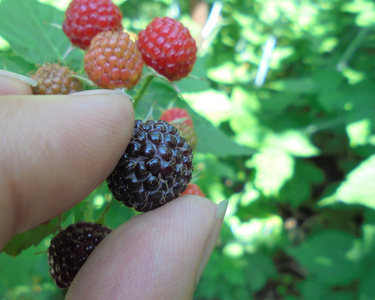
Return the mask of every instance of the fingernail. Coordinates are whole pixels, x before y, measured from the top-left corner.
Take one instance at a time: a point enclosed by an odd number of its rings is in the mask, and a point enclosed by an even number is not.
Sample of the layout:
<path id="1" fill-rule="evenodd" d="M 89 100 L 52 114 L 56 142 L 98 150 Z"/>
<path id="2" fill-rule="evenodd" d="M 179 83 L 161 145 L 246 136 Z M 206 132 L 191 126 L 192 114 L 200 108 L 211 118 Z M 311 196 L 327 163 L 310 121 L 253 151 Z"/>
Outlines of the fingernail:
<path id="1" fill-rule="evenodd" d="M 210 235 L 206 243 L 198 270 L 196 277 L 195 286 L 197 285 L 208 262 L 220 233 L 224 218 L 228 205 L 228 200 L 224 200 L 218 204 L 218 206 L 213 227 L 212 227 Z"/>
<path id="2" fill-rule="evenodd" d="M 37 81 L 29 77 L 12 72 L 3 70 L 0 70 L 0 76 L 6 76 L 10 77 L 15 78 L 28 84 L 34 87 L 37 85 Z"/>
<path id="3" fill-rule="evenodd" d="M 108 94 L 125 95 L 125 93 L 124 92 L 120 90 L 102 89 L 95 89 L 93 90 L 87 90 L 70 94 L 69 94 L 70 96 L 75 95 L 93 95 Z"/>

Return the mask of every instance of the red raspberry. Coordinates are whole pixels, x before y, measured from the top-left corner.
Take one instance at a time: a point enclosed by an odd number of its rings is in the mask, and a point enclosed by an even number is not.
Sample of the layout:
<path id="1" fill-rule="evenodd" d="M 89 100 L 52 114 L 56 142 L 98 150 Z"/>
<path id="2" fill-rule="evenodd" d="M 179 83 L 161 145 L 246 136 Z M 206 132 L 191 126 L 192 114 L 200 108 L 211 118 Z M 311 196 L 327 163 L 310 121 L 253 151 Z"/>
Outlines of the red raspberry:
<path id="1" fill-rule="evenodd" d="M 191 117 L 185 109 L 179 108 L 172 108 L 166 110 L 159 119 L 166 121 L 178 129 L 181 134 L 187 141 L 194 151 L 197 140 L 195 132 L 193 127 L 193 123 Z"/>
<path id="2" fill-rule="evenodd" d="M 203 197 L 205 197 L 205 195 L 202 191 L 197 184 L 194 184 L 190 183 L 187 188 L 181 195 L 195 195 Z"/>
<path id="3" fill-rule="evenodd" d="M 141 77 L 144 64 L 140 53 L 135 44 L 130 37 L 128 33 L 120 31 L 114 32 L 108 31 L 106 32 L 102 32 L 95 36 L 91 43 L 89 48 L 84 57 L 84 68 L 90 79 L 100 87 L 112 89 L 117 88 L 132 88 L 137 84 Z"/>
<path id="4" fill-rule="evenodd" d="M 187 76 L 192 70 L 196 59 L 197 47 L 195 41 L 190 34 L 189 30 L 180 22 L 168 17 L 161 18 L 157 17 L 143 30 L 139 32 L 137 45 L 141 52 L 146 65 L 152 68 L 171 81 L 177 81 Z"/>
<path id="5" fill-rule="evenodd" d="M 162 120 L 166 121 L 170 123 L 177 120 L 182 119 L 186 119 L 183 121 L 182 122 L 191 127 L 193 127 L 193 123 L 191 118 L 187 111 L 185 109 L 179 108 L 170 108 L 172 109 L 168 109 L 161 115 L 160 120 Z"/>
<path id="6" fill-rule="evenodd" d="M 65 19 L 63 25 L 63 30 L 73 44 L 85 50 L 88 48 L 93 37 L 98 33 L 104 31 L 113 30 L 113 31 L 122 29 L 121 19 L 122 21 L 122 14 L 118 7 L 110 0 L 73 0 L 70 4 L 65 13 Z"/>

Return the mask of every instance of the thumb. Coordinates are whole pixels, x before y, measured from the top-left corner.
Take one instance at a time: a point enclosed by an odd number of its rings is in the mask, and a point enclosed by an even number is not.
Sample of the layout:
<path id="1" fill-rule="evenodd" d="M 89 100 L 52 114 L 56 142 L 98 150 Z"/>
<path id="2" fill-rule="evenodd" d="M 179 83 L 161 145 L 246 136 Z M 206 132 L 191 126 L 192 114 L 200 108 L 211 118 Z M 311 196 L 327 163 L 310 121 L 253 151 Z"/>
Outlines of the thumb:
<path id="1" fill-rule="evenodd" d="M 31 95 L 32 93 L 31 86 L 36 86 L 37 82 L 31 78 L 18 74 L 4 70 L 0 70 L 0 95 Z"/>
<path id="2" fill-rule="evenodd" d="M 66 299 L 118 299 L 145 300 L 152 299 L 175 300 L 192 299 L 196 285 L 215 245 L 222 223 L 228 201 L 224 201 L 217 206 L 213 202 L 201 197 L 188 195 L 181 197 L 153 211 L 136 216 L 113 231 L 92 253 L 75 278 Z"/>

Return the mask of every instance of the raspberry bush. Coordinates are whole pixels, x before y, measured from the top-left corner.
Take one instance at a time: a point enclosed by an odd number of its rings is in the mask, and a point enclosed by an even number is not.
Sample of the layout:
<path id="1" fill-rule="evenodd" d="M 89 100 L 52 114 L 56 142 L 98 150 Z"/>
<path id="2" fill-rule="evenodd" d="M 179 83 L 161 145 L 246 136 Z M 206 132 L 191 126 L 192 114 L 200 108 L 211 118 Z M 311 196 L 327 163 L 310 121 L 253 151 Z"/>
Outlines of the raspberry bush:
<path id="1" fill-rule="evenodd" d="M 64 79 L 54 73 L 48 74 L 45 88 L 60 93 L 57 83 L 70 82 L 74 89 L 122 88 L 133 100 L 137 122 L 157 122 L 161 119 L 174 126 L 193 149 L 193 161 L 190 154 L 181 157 L 171 141 L 177 133 L 158 132 L 138 134 L 121 158 L 131 164 L 138 146 L 143 160 L 125 177 L 131 193 L 111 177 L 99 186 L 75 208 L 29 231 L 17 234 L 0 253 L 0 294 L 6 299 L 64 299 L 64 294 L 49 275 L 48 248 L 62 229 L 80 221 L 99 223 L 114 229 L 139 213 L 122 203 L 145 210 L 157 207 L 179 194 L 204 194 L 215 203 L 229 198 L 229 207 L 219 241 L 194 295 L 194 299 L 256 299 L 374 299 L 375 192 L 373 186 L 375 180 L 374 59 L 373 31 L 375 8 L 370 0 L 304 1 L 210 1 L 194 6 L 194 1 L 95 1 L 19 0 L 1 0 L 0 5 L 0 67 L 29 77 L 36 73 L 38 66 L 55 64 L 73 71 Z M 144 166 L 154 159 L 160 163 L 152 165 L 157 169 L 171 164 L 179 178 L 169 179 L 168 188 L 160 179 L 158 171 Z M 105 43 L 102 39 L 90 49 L 90 41 L 111 35 Z M 142 194 L 140 203 L 134 201 L 137 192 Z M 122 174 L 121 163 L 114 172 Z M 192 172 L 185 164 L 195 167 Z M 117 185 L 124 189 L 115 191 Z"/>

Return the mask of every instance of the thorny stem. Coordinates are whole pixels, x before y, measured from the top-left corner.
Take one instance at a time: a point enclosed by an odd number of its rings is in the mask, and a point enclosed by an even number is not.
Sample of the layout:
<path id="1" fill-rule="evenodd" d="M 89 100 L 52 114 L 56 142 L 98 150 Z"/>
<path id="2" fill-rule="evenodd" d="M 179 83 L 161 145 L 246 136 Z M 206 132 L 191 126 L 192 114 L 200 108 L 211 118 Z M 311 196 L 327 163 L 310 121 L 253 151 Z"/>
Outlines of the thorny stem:
<path id="1" fill-rule="evenodd" d="M 134 98 L 133 106 L 134 110 L 138 104 L 140 100 L 143 96 L 147 89 L 149 85 L 155 76 L 154 74 L 149 74 L 144 77 L 146 77 L 145 80 L 140 89 L 137 93 Z"/>

